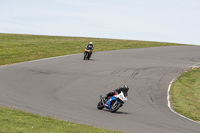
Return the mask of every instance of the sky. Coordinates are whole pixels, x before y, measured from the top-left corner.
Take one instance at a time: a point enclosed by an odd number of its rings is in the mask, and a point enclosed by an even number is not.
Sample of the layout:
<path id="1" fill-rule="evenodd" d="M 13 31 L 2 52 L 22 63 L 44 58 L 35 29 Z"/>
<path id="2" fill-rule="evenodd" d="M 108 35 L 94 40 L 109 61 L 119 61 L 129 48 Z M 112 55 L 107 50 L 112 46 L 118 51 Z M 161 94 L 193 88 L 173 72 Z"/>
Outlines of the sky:
<path id="1" fill-rule="evenodd" d="M 0 0 L 0 33 L 34 34 L 37 35 L 49 35 L 64 36 L 83 37 L 106 38 L 118 39 L 137 40 L 150 41 L 167 42 L 200 45 L 200 0 L 103 0 L 99 1 L 91 0 Z"/>

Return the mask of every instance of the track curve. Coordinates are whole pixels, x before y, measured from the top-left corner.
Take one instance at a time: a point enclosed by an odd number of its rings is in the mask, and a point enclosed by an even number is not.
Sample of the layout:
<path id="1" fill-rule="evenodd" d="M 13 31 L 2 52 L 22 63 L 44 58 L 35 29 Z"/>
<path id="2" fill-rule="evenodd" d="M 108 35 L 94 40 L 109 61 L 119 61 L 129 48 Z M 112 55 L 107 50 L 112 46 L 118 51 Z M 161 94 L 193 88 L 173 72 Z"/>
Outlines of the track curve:
<path id="1" fill-rule="evenodd" d="M 151 133 L 167 133 L 171 132 L 176 133 L 199 133 L 200 129 L 200 125 L 187 120 L 171 112 L 167 105 L 167 92 L 168 86 L 171 80 L 179 75 L 189 67 L 200 62 L 200 47 L 196 46 L 172 46 L 168 47 L 161 47 L 149 48 L 133 49 L 98 52 L 93 53 L 92 59 L 88 61 L 83 61 L 83 54 L 74 55 L 22 63 L 0 67 L 0 105 L 11 106 L 17 107 L 36 114 L 52 116 L 68 121 L 73 121 L 78 123 L 92 125 L 109 129 L 119 130 L 127 132 L 137 132 L 142 133 L 146 132 Z M 99 100 L 99 95 L 105 93 L 125 84 L 129 85 L 130 89 L 129 94 L 128 101 L 123 107 L 119 109 L 117 113 L 110 113 L 105 110 L 98 110 L 96 106 Z"/>

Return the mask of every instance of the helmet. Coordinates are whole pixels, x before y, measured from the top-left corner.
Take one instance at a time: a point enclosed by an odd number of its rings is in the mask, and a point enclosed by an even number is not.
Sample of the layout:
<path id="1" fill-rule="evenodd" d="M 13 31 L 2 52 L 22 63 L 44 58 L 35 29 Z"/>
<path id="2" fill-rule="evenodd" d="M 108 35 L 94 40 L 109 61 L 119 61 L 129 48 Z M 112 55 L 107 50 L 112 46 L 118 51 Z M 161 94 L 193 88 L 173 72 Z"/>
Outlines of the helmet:
<path id="1" fill-rule="evenodd" d="M 124 85 L 123 88 L 124 91 L 128 92 L 129 88 L 127 85 Z"/>
<path id="2" fill-rule="evenodd" d="M 92 42 L 89 42 L 89 44 L 92 44 Z"/>

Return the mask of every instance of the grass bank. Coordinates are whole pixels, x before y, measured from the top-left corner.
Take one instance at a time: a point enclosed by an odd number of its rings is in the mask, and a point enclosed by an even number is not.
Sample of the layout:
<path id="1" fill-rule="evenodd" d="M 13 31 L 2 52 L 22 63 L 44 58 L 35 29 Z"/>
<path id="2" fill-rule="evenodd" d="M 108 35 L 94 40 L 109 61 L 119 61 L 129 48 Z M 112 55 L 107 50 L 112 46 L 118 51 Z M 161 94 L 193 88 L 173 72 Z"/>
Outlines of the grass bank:
<path id="1" fill-rule="evenodd" d="M 177 79 L 172 85 L 170 93 L 172 101 L 172 105 L 175 111 L 187 117 L 200 122 L 200 68 L 190 68 L 189 70 L 181 74 Z"/>
<path id="2" fill-rule="evenodd" d="M 48 117 L 44 117 L 36 115 L 29 113 L 24 112 L 3 107 L 0 107 L 0 132 L 3 133 L 119 133 L 119 132 L 107 130 L 90 126 L 83 125 L 70 122 L 67 122 Z"/>
<path id="3" fill-rule="evenodd" d="M 0 33 L 0 65 L 10 64 L 15 63 L 33 60 L 51 57 L 66 55 L 78 53 L 83 53 L 84 47 L 91 41 L 93 42 L 94 46 L 94 51 L 99 51 L 114 50 L 121 49 L 142 48 L 148 47 L 169 46 L 179 46 L 183 44 L 168 43 L 160 42 L 151 42 L 143 41 L 125 40 L 109 39 L 91 38 L 71 37 L 51 36 L 30 35 L 12 34 L 4 34 Z"/>

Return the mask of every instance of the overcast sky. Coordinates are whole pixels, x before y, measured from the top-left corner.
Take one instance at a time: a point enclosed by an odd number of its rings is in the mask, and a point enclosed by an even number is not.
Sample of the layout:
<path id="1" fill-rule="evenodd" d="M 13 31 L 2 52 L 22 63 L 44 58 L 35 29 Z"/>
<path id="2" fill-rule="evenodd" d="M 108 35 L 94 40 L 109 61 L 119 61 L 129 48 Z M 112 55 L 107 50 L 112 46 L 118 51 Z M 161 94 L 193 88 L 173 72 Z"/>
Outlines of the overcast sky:
<path id="1" fill-rule="evenodd" d="M 28 34 L 51 35 L 66 36 L 89 37 L 106 38 L 121 39 L 140 40 L 151 41 L 170 42 L 200 45 L 200 0 L 97 0 L 99 1 L 91 0 L 0 0 L 0 33 L 13 33 Z"/>

